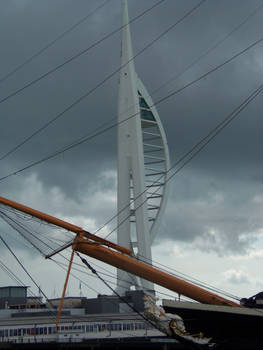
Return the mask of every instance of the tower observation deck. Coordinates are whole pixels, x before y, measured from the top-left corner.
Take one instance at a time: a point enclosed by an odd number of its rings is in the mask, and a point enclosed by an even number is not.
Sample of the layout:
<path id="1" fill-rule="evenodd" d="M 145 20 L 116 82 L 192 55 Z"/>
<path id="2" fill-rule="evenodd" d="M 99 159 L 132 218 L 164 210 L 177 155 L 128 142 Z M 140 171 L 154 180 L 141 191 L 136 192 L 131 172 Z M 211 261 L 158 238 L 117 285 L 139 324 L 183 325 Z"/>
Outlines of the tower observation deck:
<path id="1" fill-rule="evenodd" d="M 166 137 L 160 118 L 152 100 L 141 80 L 137 76 L 134 65 L 130 31 L 127 0 L 122 0 L 123 18 L 121 64 L 118 104 L 118 207 L 118 227 L 117 236 L 118 244 L 131 249 L 138 258 L 151 263 L 152 259 L 151 252 L 151 246 L 156 235 L 167 200 L 167 172 L 170 166 L 169 155 Z M 129 274 L 121 270 L 117 270 L 117 291 L 122 295 L 133 286 L 137 289 L 142 289 L 150 291 L 155 290 L 152 283 Z"/>

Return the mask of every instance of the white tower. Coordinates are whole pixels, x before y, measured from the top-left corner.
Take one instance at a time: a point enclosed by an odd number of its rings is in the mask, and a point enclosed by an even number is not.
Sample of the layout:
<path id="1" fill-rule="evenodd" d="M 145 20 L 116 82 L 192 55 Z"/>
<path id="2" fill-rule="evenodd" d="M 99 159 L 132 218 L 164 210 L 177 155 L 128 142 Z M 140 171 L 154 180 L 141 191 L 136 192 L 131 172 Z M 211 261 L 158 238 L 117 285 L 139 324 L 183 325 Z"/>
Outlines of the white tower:
<path id="1" fill-rule="evenodd" d="M 118 244 L 132 249 L 136 257 L 151 263 L 151 245 L 158 228 L 161 216 L 167 200 L 167 171 L 169 167 L 169 156 L 166 138 L 159 116 L 147 91 L 135 72 L 128 15 L 127 1 L 123 0 L 123 19 L 121 65 L 119 91 L 118 114 L 118 227 L 117 235 Z M 152 283 L 129 274 L 121 270 L 117 270 L 117 291 L 122 294 L 133 286 L 137 289 L 144 289 L 150 291 L 154 289 Z"/>

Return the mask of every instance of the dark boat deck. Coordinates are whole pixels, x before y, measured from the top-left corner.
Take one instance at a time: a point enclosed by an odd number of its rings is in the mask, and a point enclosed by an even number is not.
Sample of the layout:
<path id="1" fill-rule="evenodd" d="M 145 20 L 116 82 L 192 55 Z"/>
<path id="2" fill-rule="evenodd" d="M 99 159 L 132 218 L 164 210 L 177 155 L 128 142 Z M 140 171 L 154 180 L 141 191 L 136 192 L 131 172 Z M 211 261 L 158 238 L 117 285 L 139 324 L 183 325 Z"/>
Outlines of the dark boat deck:
<path id="1" fill-rule="evenodd" d="M 235 348 L 239 350 L 242 349 L 263 349 L 263 334 L 262 330 L 263 320 L 263 309 L 238 308 L 226 306 L 218 306 L 184 302 L 176 302 L 167 300 L 162 302 L 165 312 L 179 315 L 184 321 L 187 332 L 194 334 L 203 333 L 205 337 L 211 337 L 214 342 L 219 344 L 218 349 L 231 349 Z"/>

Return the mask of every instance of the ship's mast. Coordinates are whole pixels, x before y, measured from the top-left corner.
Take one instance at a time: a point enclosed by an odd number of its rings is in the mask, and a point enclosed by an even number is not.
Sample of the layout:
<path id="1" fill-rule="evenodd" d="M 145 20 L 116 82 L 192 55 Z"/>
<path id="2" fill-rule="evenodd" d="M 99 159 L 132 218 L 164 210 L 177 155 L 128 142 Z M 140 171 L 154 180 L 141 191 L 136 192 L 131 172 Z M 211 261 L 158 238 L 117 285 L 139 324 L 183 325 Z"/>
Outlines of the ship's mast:
<path id="1" fill-rule="evenodd" d="M 129 21 L 127 0 L 122 0 L 123 20 L 121 62 L 118 108 L 118 189 L 118 229 L 117 234 L 118 244 L 132 250 L 135 255 L 151 263 L 151 245 L 158 226 L 160 217 L 166 203 L 166 177 L 169 166 L 169 158 L 166 138 L 158 114 L 148 93 L 135 71 Z M 150 291 L 154 289 L 151 282 L 138 278 L 123 271 L 117 270 L 117 292 L 123 294 L 133 286 Z M 158 186 L 151 187 L 157 176 L 163 176 L 162 180 L 156 182 Z"/>

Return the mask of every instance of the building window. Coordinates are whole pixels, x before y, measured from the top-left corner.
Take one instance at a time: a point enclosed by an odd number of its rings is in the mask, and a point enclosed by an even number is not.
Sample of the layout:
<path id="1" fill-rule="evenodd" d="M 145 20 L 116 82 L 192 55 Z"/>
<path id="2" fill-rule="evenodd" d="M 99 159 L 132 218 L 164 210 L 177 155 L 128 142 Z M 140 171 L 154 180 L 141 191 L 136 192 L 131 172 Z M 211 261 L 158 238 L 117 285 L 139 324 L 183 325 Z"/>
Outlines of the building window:
<path id="1" fill-rule="evenodd" d="M 139 103 L 141 108 L 145 108 L 149 109 L 149 107 L 146 102 L 144 98 L 140 97 L 139 99 Z"/>
<path id="2" fill-rule="evenodd" d="M 141 118 L 145 120 L 154 121 L 155 121 L 155 119 L 151 111 L 146 109 L 141 109 Z"/>
<path id="3" fill-rule="evenodd" d="M 140 92 L 138 91 L 139 102 L 140 110 L 141 114 L 140 112 L 141 119 L 152 121 L 156 121 L 154 116 L 153 115 L 149 106 L 146 101 L 142 96 Z"/>

